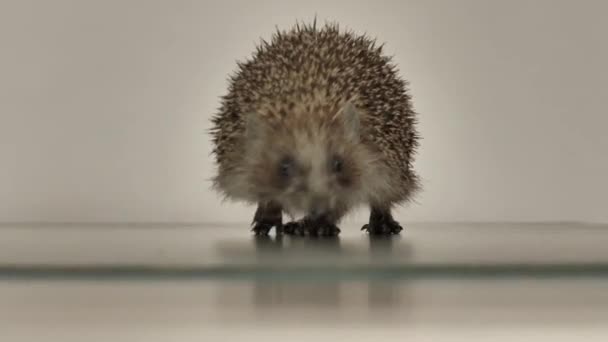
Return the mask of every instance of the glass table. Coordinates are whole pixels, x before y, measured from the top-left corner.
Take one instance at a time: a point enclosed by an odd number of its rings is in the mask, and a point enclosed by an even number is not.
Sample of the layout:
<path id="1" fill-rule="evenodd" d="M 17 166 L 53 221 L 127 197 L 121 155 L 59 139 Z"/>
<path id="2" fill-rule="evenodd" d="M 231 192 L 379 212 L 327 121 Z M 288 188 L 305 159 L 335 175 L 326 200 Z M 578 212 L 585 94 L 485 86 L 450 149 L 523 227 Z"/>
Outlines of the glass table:
<path id="1" fill-rule="evenodd" d="M 608 312 L 608 226 L 577 223 L 548 223 L 526 224 L 504 223 L 413 223 L 407 225 L 402 235 L 388 238 L 372 238 L 359 231 L 357 226 L 344 226 L 338 239 L 278 236 L 254 237 L 246 225 L 124 224 L 5 224 L 0 226 L 0 330 L 6 341 L 29 340 L 93 341 L 244 340 L 324 339 L 347 338 L 352 341 L 368 341 L 373 338 L 389 339 L 489 341 L 498 340 L 512 341 L 526 336 L 538 340 L 607 339 Z"/>

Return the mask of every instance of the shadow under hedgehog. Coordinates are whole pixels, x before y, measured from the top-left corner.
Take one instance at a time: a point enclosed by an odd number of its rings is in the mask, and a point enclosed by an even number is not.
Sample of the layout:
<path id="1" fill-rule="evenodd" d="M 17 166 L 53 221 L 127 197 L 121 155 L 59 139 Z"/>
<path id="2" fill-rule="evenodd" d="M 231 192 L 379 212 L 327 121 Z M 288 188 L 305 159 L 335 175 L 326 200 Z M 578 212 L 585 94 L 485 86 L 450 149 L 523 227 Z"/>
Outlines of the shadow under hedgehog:
<path id="1" fill-rule="evenodd" d="M 222 96 L 219 111 L 212 119 L 212 134 L 217 172 L 213 179 L 213 187 L 227 199 L 244 201 L 257 206 L 252 225 L 255 234 L 266 235 L 274 226 L 278 233 L 305 235 L 338 235 L 340 219 L 350 210 L 359 205 L 370 206 L 370 221 L 361 229 L 376 235 L 398 234 L 403 228 L 393 218 L 391 212 L 395 206 L 410 201 L 422 187 L 412 165 L 419 139 L 416 129 L 417 120 L 407 88 L 408 83 L 399 77 L 396 67 L 373 38 L 341 30 L 336 23 L 317 27 L 315 18 L 314 24 L 298 24 L 288 30 L 276 31 L 269 42 L 262 40 L 250 59 L 238 63 L 238 70 L 230 77 L 228 93 Z M 304 218 L 283 224 L 282 217 L 284 212 L 293 217 L 301 213 Z"/>

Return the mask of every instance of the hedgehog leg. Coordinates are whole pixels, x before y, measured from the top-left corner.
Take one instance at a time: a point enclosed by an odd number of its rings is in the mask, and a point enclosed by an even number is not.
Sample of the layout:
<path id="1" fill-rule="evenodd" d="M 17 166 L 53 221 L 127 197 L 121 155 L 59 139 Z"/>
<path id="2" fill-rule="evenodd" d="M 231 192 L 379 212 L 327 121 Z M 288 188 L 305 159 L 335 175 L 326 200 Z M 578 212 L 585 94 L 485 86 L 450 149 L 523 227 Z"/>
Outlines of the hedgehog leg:
<path id="1" fill-rule="evenodd" d="M 269 202 L 265 203 L 259 203 L 256 211 L 254 217 L 252 224 L 252 231 L 257 235 L 267 235 L 272 227 L 275 227 L 277 234 L 280 234 L 282 229 L 282 207 L 278 204 L 274 202 Z"/>
<path id="2" fill-rule="evenodd" d="M 337 219 L 336 215 L 324 215 L 315 219 L 310 216 L 307 216 L 299 220 L 290 222 L 284 225 L 283 230 L 285 234 L 294 235 L 298 235 L 305 236 L 303 235 L 316 236 L 337 236 L 341 231 L 337 224 L 338 219 Z"/>
<path id="3" fill-rule="evenodd" d="M 370 215 L 369 223 L 364 225 L 361 229 L 367 231 L 371 235 L 382 235 L 399 234 L 403 229 L 399 223 L 393 219 L 390 209 L 383 209 L 376 207 L 372 207 Z"/>

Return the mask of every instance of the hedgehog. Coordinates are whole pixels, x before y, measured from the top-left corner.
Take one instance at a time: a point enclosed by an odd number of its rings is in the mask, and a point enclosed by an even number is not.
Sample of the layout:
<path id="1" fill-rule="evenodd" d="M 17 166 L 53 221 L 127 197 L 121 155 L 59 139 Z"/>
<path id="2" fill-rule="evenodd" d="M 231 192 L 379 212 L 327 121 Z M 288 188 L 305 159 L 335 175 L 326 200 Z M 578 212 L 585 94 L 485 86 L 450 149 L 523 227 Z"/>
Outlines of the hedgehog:
<path id="1" fill-rule="evenodd" d="M 376 38 L 342 29 L 335 22 L 317 26 L 316 17 L 312 24 L 297 24 L 287 30 L 276 29 L 269 40 L 261 39 L 251 57 L 243 61 L 237 61 L 237 70 L 229 76 L 227 93 L 221 97 L 221 104 L 212 119 L 211 135 L 217 171 L 212 179 L 214 189 L 226 199 L 244 202 L 256 207 L 251 224 L 252 231 L 257 235 L 268 235 L 273 227 L 277 234 L 337 236 L 341 219 L 354 208 L 362 206 L 370 210 L 369 220 L 361 229 L 369 234 L 378 235 L 400 234 L 403 228 L 392 216 L 394 207 L 410 202 L 421 188 L 418 176 L 413 167 L 414 156 L 418 147 L 417 114 L 413 108 L 408 82 L 401 77 L 392 57 L 383 52 L 384 44 L 378 44 Z M 283 223 L 283 214 L 290 216 L 291 221 Z"/>

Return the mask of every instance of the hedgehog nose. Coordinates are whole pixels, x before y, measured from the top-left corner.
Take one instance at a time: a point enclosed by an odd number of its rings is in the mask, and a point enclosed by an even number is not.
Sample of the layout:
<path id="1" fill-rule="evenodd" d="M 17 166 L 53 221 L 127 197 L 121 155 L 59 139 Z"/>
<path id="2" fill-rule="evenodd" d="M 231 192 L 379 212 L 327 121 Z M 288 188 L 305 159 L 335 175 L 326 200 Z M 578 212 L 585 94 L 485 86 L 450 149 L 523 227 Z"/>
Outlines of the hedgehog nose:
<path id="1" fill-rule="evenodd" d="M 311 218 L 315 219 L 319 218 L 322 214 L 322 210 L 318 206 L 314 206 L 314 204 L 310 211 L 310 214 Z"/>
<path id="2" fill-rule="evenodd" d="M 327 200 L 321 197 L 313 197 L 311 202 L 310 215 L 313 219 L 319 218 L 327 212 Z"/>

